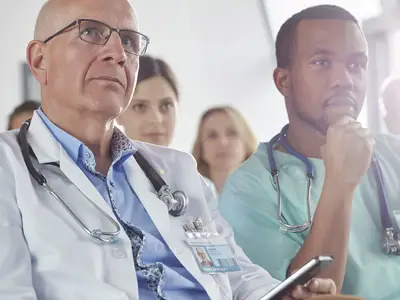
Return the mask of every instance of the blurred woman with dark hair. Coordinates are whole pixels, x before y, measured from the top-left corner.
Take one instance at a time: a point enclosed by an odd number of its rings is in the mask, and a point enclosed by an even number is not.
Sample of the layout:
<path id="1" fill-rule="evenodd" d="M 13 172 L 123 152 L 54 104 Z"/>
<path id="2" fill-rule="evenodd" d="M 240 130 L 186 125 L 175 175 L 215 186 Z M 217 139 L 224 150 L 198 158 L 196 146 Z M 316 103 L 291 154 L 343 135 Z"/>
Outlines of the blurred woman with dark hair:
<path id="1" fill-rule="evenodd" d="M 162 60 L 151 56 L 146 55 L 139 58 L 139 67 L 137 84 L 130 107 L 119 117 L 118 123 L 123 126 L 126 134 L 129 138 L 163 146 L 169 146 L 172 140 L 175 128 L 179 94 L 176 78 L 168 64 Z"/>

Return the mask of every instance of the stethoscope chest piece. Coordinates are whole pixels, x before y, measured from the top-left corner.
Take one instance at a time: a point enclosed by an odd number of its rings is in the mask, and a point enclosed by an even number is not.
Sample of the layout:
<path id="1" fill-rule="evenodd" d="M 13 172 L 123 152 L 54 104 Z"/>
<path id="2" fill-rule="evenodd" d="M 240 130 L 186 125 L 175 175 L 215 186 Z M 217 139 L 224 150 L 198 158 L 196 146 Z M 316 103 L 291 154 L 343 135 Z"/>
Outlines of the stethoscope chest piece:
<path id="1" fill-rule="evenodd" d="M 167 207 L 168 210 L 170 215 L 176 217 L 182 216 L 186 212 L 188 208 L 189 200 L 187 195 L 185 192 L 178 190 L 172 193 L 171 194 L 170 188 L 167 184 L 161 187 L 161 188 L 158 192 L 158 196 L 161 201 L 164 202 Z"/>
<path id="2" fill-rule="evenodd" d="M 386 228 L 383 234 L 383 238 L 381 244 L 381 248 L 383 252 L 384 253 L 388 255 L 400 255 L 400 242 L 396 233 L 393 228 Z"/>
<path id="3" fill-rule="evenodd" d="M 178 191 L 173 192 L 172 196 L 176 201 L 177 202 L 174 209 L 172 210 L 171 211 L 171 215 L 175 216 L 176 217 L 183 215 L 184 215 L 188 208 L 189 201 L 188 197 L 185 192 L 177 190 Z"/>
<path id="4" fill-rule="evenodd" d="M 133 155 L 141 169 L 142 169 L 153 186 L 156 192 L 158 197 L 167 207 L 168 211 L 171 216 L 178 217 L 184 214 L 188 207 L 189 203 L 189 199 L 185 192 L 180 190 L 175 191 L 172 193 L 170 187 L 159 174 L 150 164 L 138 150 Z"/>

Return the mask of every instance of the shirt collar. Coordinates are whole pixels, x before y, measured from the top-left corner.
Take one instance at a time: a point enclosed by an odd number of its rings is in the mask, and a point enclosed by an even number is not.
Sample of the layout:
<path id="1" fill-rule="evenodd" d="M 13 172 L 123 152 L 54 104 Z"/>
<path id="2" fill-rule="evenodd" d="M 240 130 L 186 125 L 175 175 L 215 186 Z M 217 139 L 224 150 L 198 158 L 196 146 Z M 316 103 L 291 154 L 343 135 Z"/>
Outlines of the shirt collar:
<path id="1" fill-rule="evenodd" d="M 73 160 L 76 164 L 77 163 L 81 150 L 80 150 L 83 145 L 83 143 L 54 124 L 44 113 L 40 107 L 36 112 L 40 117 L 54 137 L 61 145 L 68 154 Z"/>
<path id="2" fill-rule="evenodd" d="M 57 126 L 45 115 L 41 108 L 36 111 L 40 117 L 55 138 L 62 146 L 74 162 L 77 163 L 79 159 L 85 160 L 90 159 L 94 160 L 94 156 L 91 150 L 79 140 Z M 137 151 L 137 145 L 132 141 L 115 126 L 112 137 L 111 144 L 111 152 L 112 164 L 119 167 L 133 154 Z"/>

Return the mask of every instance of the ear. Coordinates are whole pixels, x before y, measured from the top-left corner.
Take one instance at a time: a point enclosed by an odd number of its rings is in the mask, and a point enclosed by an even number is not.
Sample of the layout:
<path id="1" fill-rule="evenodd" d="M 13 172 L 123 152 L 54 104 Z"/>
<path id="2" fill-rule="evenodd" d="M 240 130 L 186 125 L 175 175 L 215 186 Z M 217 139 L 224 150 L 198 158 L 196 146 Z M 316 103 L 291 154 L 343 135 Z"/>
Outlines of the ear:
<path id="1" fill-rule="evenodd" d="M 27 47 L 26 54 L 27 62 L 34 77 L 38 80 L 41 85 L 45 85 L 47 82 L 47 71 L 45 65 L 44 52 L 46 45 L 40 41 L 34 40 L 29 43 Z"/>
<path id="2" fill-rule="evenodd" d="M 273 75 L 273 79 L 276 86 L 280 93 L 285 97 L 287 97 L 289 93 L 290 89 L 290 69 L 280 68 L 279 67 L 274 70 Z"/>

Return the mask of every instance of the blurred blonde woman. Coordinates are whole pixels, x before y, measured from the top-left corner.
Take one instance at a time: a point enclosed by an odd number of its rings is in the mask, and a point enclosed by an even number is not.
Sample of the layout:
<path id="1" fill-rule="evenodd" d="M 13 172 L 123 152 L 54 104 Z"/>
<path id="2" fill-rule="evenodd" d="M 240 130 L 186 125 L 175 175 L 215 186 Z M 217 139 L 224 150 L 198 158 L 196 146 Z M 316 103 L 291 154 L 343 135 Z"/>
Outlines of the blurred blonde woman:
<path id="1" fill-rule="evenodd" d="M 192 152 L 198 164 L 198 170 L 200 174 L 214 184 L 216 195 L 220 194 L 225 181 L 232 171 L 233 171 L 256 151 L 257 144 L 257 140 L 246 121 L 238 111 L 232 107 L 226 106 L 221 106 L 208 109 L 201 117 L 197 135 Z"/>

